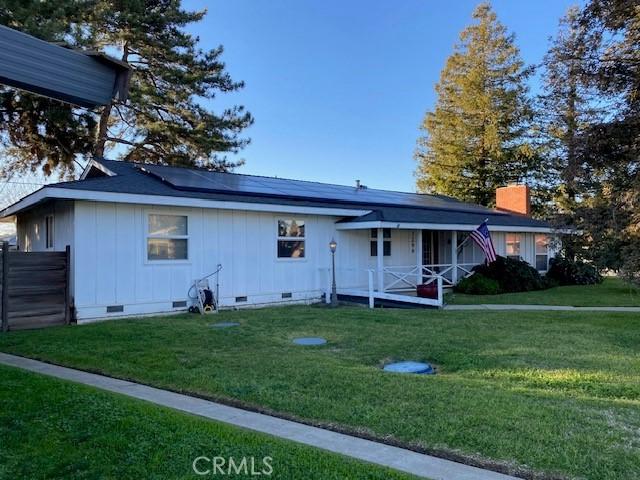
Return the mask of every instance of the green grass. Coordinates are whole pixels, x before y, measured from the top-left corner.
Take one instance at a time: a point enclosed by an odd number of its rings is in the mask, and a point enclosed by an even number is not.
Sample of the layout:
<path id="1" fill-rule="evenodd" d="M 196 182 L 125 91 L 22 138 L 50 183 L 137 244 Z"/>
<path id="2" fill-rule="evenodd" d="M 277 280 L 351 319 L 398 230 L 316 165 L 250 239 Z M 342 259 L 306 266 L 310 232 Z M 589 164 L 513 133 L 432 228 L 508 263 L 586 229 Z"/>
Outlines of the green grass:
<path id="1" fill-rule="evenodd" d="M 292 417 L 441 452 L 554 474 L 597 479 L 640 479 L 640 314 L 588 312 L 480 312 L 346 308 L 332 309 L 316 306 L 225 312 L 216 317 L 185 316 L 114 321 L 77 327 L 64 327 L 0 334 L 0 350 L 136 380 L 157 386 L 243 404 Z M 408 376 L 382 372 L 379 367 L 393 358 L 432 361 L 440 370 L 437 376 Z M 330 342 L 324 347 L 301 347 L 290 344 L 294 336 L 324 335 Z M 241 327 L 214 330 L 207 325 L 213 321 L 240 321 Z"/>
<path id="2" fill-rule="evenodd" d="M 232 458 L 239 463 L 243 457 L 255 457 L 256 470 L 264 470 L 263 457 L 271 457 L 272 475 L 258 478 L 299 479 L 408 479 L 412 477 L 329 453 L 180 413 L 121 396 L 7 367 L 0 367 L 0 445 L 0 479 L 95 479 L 99 478 L 126 479 L 176 479 L 217 478 L 223 475 L 197 476 L 192 469 L 192 461 L 199 456 Z M 250 475 L 231 475 L 232 478 L 257 478 Z M 197 464 L 204 471 L 207 462 Z"/>
<path id="3" fill-rule="evenodd" d="M 578 306 L 640 306 L 640 290 L 626 283 L 620 278 L 605 278 L 600 285 L 574 286 L 562 286 L 540 291 L 501 294 L 495 295 L 471 295 L 456 293 L 452 293 L 445 296 L 445 302 L 449 304 L 508 304 L 531 305 L 555 305 Z"/>

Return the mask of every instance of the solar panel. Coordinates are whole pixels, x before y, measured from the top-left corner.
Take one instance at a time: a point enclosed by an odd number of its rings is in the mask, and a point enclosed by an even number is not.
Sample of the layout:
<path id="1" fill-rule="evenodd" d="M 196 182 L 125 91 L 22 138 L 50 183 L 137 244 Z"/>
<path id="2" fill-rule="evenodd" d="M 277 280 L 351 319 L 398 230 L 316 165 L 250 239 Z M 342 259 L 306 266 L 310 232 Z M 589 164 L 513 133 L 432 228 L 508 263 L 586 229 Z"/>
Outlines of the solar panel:
<path id="1" fill-rule="evenodd" d="M 225 173 L 175 167 L 152 165 L 145 165 L 140 167 L 144 171 L 162 180 L 178 190 L 184 190 L 285 198 L 357 204 L 370 204 L 411 207 L 453 209 L 474 212 L 488 212 L 486 208 L 439 196 L 379 190 L 275 178 Z"/>

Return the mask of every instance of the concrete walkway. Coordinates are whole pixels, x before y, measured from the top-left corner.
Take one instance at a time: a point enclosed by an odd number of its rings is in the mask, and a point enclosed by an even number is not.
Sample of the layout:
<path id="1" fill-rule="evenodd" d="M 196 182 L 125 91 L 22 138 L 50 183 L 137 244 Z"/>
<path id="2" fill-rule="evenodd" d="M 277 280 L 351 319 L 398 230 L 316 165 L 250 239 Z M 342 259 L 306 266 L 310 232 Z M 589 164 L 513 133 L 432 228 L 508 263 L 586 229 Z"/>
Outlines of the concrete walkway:
<path id="1" fill-rule="evenodd" d="M 0 364 L 11 366 L 121 394 L 217 421 L 260 432 L 386 467 L 435 480 L 518 480 L 514 477 L 379 443 L 258 413 L 248 411 L 193 397 L 100 375 L 85 372 L 8 354 L 0 353 Z"/>
<path id="2" fill-rule="evenodd" d="M 565 306 L 543 305 L 529 305 L 507 304 L 478 304 L 474 305 L 445 305 L 443 308 L 447 310 L 463 310 L 467 311 L 476 310 L 496 310 L 494 311 L 509 310 L 538 311 L 549 311 L 600 312 L 640 312 L 640 307 L 583 307 Z"/>

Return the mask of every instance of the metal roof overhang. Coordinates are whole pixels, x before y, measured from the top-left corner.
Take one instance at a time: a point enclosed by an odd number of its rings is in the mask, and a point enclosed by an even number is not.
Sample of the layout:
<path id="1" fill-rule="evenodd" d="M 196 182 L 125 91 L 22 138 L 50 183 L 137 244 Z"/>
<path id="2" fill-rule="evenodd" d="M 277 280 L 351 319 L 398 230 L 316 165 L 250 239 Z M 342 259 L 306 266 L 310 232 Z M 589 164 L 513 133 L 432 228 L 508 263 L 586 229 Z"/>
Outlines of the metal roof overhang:
<path id="1" fill-rule="evenodd" d="M 0 25 L 0 83 L 34 93 L 83 107 L 92 108 L 110 103 L 114 97 L 124 101 L 127 97 L 128 87 L 131 71 L 129 66 L 125 63 L 109 57 L 99 52 L 82 52 L 44 41 L 19 31 Z"/>

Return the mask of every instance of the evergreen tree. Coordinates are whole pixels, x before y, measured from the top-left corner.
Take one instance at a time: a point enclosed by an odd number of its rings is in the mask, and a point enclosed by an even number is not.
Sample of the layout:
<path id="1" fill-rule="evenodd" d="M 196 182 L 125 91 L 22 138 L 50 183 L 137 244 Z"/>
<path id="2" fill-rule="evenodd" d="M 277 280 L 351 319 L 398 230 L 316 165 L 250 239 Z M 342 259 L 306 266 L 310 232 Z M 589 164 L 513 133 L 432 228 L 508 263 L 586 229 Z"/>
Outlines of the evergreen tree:
<path id="1" fill-rule="evenodd" d="M 487 3 L 478 6 L 472 16 L 476 22 L 463 31 L 453 53 L 448 59 L 436 87 L 438 97 L 435 109 L 427 113 L 421 127 L 424 135 L 419 138 L 415 157 L 418 164 L 416 172 L 418 191 L 442 194 L 485 205 L 492 205 L 495 201 L 495 189 L 510 182 L 532 180 L 538 170 L 537 150 L 531 140 L 533 112 L 526 82 L 533 70 L 524 66 L 512 34 L 508 33 Z"/>
<path id="2" fill-rule="evenodd" d="M 547 214 L 558 226 L 577 225 L 581 222 L 579 212 L 585 202 L 585 186 L 588 181 L 586 168 L 578 153 L 582 137 L 587 129 L 598 117 L 593 89 L 585 83 L 585 64 L 589 34 L 580 21 L 580 10 L 573 6 L 560 21 L 560 29 L 543 61 L 543 94 L 539 96 L 539 117 L 545 141 L 545 183 L 548 187 L 553 203 Z M 563 238 L 564 255 L 573 259 L 585 244 L 581 235 L 571 234 Z"/>
<path id="3" fill-rule="evenodd" d="M 556 199 L 557 204 L 563 212 L 575 211 L 576 196 L 581 189 L 579 184 L 583 174 L 577 152 L 581 136 L 585 129 L 594 119 L 595 113 L 590 101 L 592 98 L 586 90 L 583 79 L 583 64 L 586 53 L 586 34 L 579 20 L 580 10 L 574 6 L 561 21 L 559 31 L 543 61 L 544 70 L 543 77 L 544 94 L 540 96 L 541 105 L 539 109 L 547 140 L 548 154 L 553 160 L 548 165 L 553 168 L 550 174 L 557 174 L 557 180 L 552 178 L 552 184 L 562 180 Z"/>
<path id="4" fill-rule="evenodd" d="M 587 169 L 582 220 L 584 228 L 590 239 L 589 254 L 599 267 L 619 270 L 629 278 L 640 282 L 640 6 L 637 1 L 619 0 L 590 0 L 583 10 L 580 21 L 589 34 L 588 50 L 584 62 L 584 82 L 598 92 L 598 101 L 606 106 L 607 113 L 587 129 L 581 137 L 577 154 Z"/>
<path id="5" fill-rule="evenodd" d="M 221 61 L 222 46 L 206 52 L 198 47 L 199 39 L 185 32 L 187 26 L 204 18 L 205 12 L 190 12 L 182 9 L 179 0 L 80 0 L 76 1 L 0 0 L 0 23 L 50 41 L 63 41 L 73 47 L 102 51 L 129 64 L 133 71 L 128 102 L 117 101 L 94 111 L 78 108 L 9 88 L 0 89 L 0 127 L 6 159 L 5 170 L 41 169 L 46 173 L 56 170 L 69 174 L 74 171 L 74 161 L 79 157 L 101 156 L 114 148 L 119 157 L 128 160 L 181 165 L 194 165 L 224 171 L 235 166 L 223 154 L 238 151 L 249 141 L 240 137 L 242 130 L 252 123 L 252 117 L 240 105 L 215 112 L 202 105 L 202 100 L 213 100 L 218 94 L 236 91 L 243 87 L 243 82 L 233 82 Z"/>

